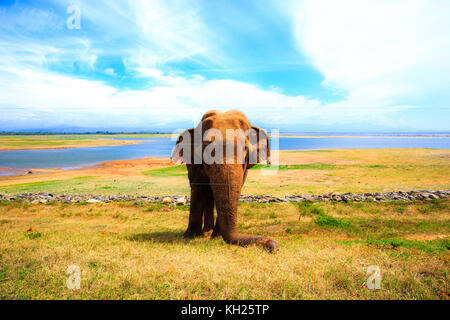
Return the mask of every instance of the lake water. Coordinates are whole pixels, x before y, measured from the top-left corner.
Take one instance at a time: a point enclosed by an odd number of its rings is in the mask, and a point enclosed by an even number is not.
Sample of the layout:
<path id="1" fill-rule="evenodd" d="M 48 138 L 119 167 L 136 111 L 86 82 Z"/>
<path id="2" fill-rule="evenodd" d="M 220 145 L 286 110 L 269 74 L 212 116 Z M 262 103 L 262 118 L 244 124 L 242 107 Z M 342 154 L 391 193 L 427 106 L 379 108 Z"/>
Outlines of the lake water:
<path id="1" fill-rule="evenodd" d="M 143 140 L 143 144 L 108 147 L 98 147 L 63 149 L 35 150 L 20 150 L 0 151 L 0 168 L 11 168 L 21 170 L 32 168 L 39 169 L 56 168 L 71 169 L 94 165 L 107 161 L 144 158 L 148 156 L 155 157 L 170 157 L 175 142 L 168 138 L 157 137 L 159 138 L 121 138 L 125 140 Z M 333 137 L 311 137 L 305 138 L 283 137 L 279 138 L 279 150 L 311 149 L 388 148 L 419 148 L 450 149 L 450 140 L 449 135 L 440 136 L 428 135 L 417 138 L 413 138 L 403 135 L 392 136 L 374 135 L 359 137 L 339 137 L 337 135 Z M 0 169 L 0 175 L 12 175 L 10 171 Z"/>

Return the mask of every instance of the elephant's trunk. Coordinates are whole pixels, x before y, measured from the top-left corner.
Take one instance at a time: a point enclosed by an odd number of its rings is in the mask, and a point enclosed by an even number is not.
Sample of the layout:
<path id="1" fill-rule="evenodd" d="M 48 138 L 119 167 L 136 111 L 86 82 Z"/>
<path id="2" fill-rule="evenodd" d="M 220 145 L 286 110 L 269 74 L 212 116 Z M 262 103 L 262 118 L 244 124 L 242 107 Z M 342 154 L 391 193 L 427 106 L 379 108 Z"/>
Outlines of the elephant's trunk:
<path id="1" fill-rule="evenodd" d="M 243 183 L 245 170 L 242 165 L 214 165 L 209 169 L 214 172 L 210 177 L 216 178 L 211 180 L 211 184 L 218 214 L 219 223 L 220 227 L 220 231 L 225 242 L 238 245 L 245 246 L 252 244 L 256 244 L 261 245 L 265 248 L 274 253 L 279 250 L 275 241 L 266 237 L 259 237 L 240 234 L 237 227 L 237 214 L 238 204 Z"/>

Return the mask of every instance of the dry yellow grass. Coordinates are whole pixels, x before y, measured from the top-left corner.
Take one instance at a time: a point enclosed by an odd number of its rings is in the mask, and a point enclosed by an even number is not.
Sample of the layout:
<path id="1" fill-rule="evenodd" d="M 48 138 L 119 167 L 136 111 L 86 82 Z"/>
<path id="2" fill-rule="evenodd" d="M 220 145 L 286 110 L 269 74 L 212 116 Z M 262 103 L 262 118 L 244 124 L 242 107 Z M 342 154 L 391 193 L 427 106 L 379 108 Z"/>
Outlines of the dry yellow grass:
<path id="1" fill-rule="evenodd" d="M 188 207 L 169 208 L 158 205 L 138 205 L 130 203 L 75 205 L 35 205 L 2 202 L 0 206 L 0 298 L 12 299 L 273 299 L 449 299 L 449 200 L 442 201 L 407 203 L 357 203 L 351 204 L 327 203 L 295 205 L 291 204 L 241 204 L 239 208 L 239 227 L 243 232 L 270 235 L 277 240 L 281 248 L 280 254 L 272 255 L 257 247 L 242 248 L 225 244 L 221 239 L 198 238 L 190 241 L 181 239 L 181 235 L 187 225 Z M 70 290 L 65 286 L 68 276 L 65 272 L 70 265 L 78 265 L 82 271 L 81 290 Z M 382 289 L 370 290 L 365 286 L 368 278 L 367 268 L 372 265 L 380 266 L 382 277 Z"/>

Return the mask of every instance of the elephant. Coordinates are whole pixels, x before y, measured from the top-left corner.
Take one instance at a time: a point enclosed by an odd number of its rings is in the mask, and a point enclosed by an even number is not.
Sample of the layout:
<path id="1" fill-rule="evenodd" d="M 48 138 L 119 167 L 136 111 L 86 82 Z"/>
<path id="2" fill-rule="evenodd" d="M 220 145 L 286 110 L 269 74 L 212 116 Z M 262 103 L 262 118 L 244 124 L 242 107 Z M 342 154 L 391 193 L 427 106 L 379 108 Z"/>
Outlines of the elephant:
<path id="1" fill-rule="evenodd" d="M 275 253 L 279 250 L 275 241 L 269 238 L 239 234 L 237 226 L 237 215 L 239 198 L 249 169 L 257 163 L 270 163 L 270 148 L 269 139 L 264 130 L 252 126 L 246 116 L 242 112 L 235 110 L 224 112 L 213 110 L 206 112 L 197 127 L 186 130 L 179 135 L 171 158 L 174 163 L 186 163 L 191 191 L 191 201 L 188 226 L 182 237 L 187 238 L 201 236 L 222 237 L 226 243 L 245 246 L 252 244 L 260 245 L 271 253 Z M 217 218 L 214 226 L 214 205 L 217 212 Z"/>

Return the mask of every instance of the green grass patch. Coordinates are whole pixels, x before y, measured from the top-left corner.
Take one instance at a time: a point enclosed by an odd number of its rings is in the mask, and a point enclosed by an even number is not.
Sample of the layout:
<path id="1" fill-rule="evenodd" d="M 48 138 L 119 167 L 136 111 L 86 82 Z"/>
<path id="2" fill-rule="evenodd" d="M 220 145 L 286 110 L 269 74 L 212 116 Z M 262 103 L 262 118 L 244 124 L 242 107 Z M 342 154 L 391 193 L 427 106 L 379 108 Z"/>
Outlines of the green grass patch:
<path id="1" fill-rule="evenodd" d="M 299 220 L 305 216 L 314 216 L 314 222 L 318 225 L 322 227 L 347 228 L 351 227 L 351 222 L 340 218 L 334 217 L 326 213 L 323 207 L 309 202 L 300 202 L 293 205 L 296 205 L 300 213 Z"/>
<path id="2" fill-rule="evenodd" d="M 187 174 L 187 170 L 185 165 L 180 165 L 178 166 L 168 167 L 143 171 L 142 174 L 150 176 L 159 177 L 167 177 L 174 176 L 172 177 L 182 176 L 186 176 Z"/>
<path id="3" fill-rule="evenodd" d="M 374 246 L 384 249 L 397 249 L 399 248 L 414 249 L 422 251 L 429 253 L 444 252 L 450 250 L 450 240 L 446 239 L 434 240 L 428 241 L 410 240 L 395 238 L 382 238 L 378 239 L 372 238 L 364 240 L 356 239 L 358 240 L 335 240 L 336 243 L 344 245 L 363 244 Z"/>
<path id="4" fill-rule="evenodd" d="M 19 193 L 26 192 L 58 192 L 62 187 L 65 188 L 76 186 L 80 186 L 91 180 L 94 177 L 90 176 L 83 176 L 70 179 L 62 180 L 57 180 L 43 181 L 27 183 L 20 184 L 16 184 L 9 186 L 4 186 L 0 187 L 0 190 L 8 193 L 9 192 Z"/>
<path id="5" fill-rule="evenodd" d="M 331 164 L 328 164 L 318 163 L 316 164 L 304 164 L 282 165 L 277 166 L 273 165 L 268 165 L 258 164 L 251 168 L 250 170 L 265 168 L 265 169 L 280 170 L 331 170 L 336 168 L 336 166 Z"/>
<path id="6" fill-rule="evenodd" d="M 36 239 L 42 237 L 43 234 L 40 232 L 26 232 L 25 235 L 27 238 L 32 239 Z"/>
<path id="7" fill-rule="evenodd" d="M 320 214 L 314 221 L 316 224 L 322 227 L 328 227 L 343 228 L 347 228 L 351 226 L 351 223 L 348 221 L 325 214 Z"/>
<path id="8" fill-rule="evenodd" d="M 144 208 L 144 212 L 151 212 L 160 211 L 161 209 L 166 207 L 166 205 L 158 203 L 156 204 L 152 204 L 145 209 Z"/>
<path id="9" fill-rule="evenodd" d="M 298 208 L 300 215 L 299 219 L 304 216 L 320 215 L 324 215 L 325 213 L 323 208 L 309 202 L 303 201 L 305 202 L 300 202 L 292 203 Z"/>
<path id="10" fill-rule="evenodd" d="M 416 249 L 429 252 L 446 251 L 450 250 L 450 239 L 445 239 L 428 241 L 408 240 L 394 238 L 392 239 L 380 238 L 382 239 L 367 239 L 366 243 L 370 245 L 374 245 L 382 247 L 396 248 L 400 247 Z"/>
<path id="11" fill-rule="evenodd" d="M 0 282 L 6 281 L 7 279 L 6 275 L 8 270 L 9 270 L 9 268 L 11 267 L 7 266 L 2 270 L 0 272 Z"/>

